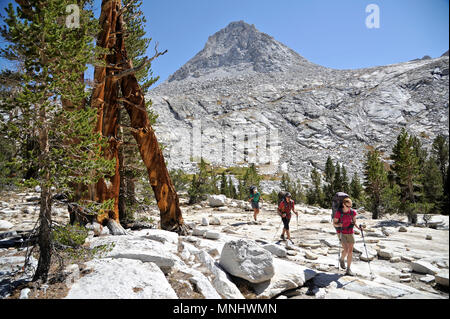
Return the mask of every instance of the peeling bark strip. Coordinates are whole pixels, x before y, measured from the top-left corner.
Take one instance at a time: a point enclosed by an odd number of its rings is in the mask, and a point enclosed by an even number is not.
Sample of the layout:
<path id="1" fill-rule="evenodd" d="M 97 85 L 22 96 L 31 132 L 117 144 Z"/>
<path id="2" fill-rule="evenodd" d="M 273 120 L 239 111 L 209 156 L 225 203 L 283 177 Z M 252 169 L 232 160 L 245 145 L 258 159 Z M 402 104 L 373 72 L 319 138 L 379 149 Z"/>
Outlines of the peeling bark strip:
<path id="1" fill-rule="evenodd" d="M 98 217 L 99 223 L 103 223 L 109 219 L 119 222 L 119 214 L 118 210 L 120 185 L 119 162 L 119 151 L 120 143 L 117 139 L 118 121 L 120 102 L 125 101 L 124 105 L 131 119 L 132 133 L 138 144 L 141 156 L 148 172 L 150 183 L 154 192 L 160 211 L 162 229 L 179 232 L 185 234 L 187 230 L 183 220 L 178 197 L 166 167 L 163 154 L 159 146 L 155 133 L 151 127 L 146 108 L 144 95 L 134 74 L 139 68 L 133 68 L 132 62 L 128 58 L 123 39 L 124 23 L 121 13 L 123 8 L 120 0 L 103 0 L 100 21 L 102 28 L 97 45 L 104 48 L 111 49 L 111 53 L 103 55 L 102 60 L 106 62 L 107 67 L 96 67 L 94 76 L 96 85 L 93 92 L 92 101 L 92 106 L 98 108 L 98 118 L 96 131 L 109 138 L 110 145 L 106 153 L 108 159 L 116 158 L 116 167 L 115 176 L 111 177 L 109 183 L 101 180 L 97 183 L 94 199 L 100 202 L 114 197 L 114 212 L 109 212 Z M 119 88 L 124 98 L 119 100 Z M 150 61 L 162 53 L 157 53 Z M 116 67 L 121 64 L 121 71 Z"/>

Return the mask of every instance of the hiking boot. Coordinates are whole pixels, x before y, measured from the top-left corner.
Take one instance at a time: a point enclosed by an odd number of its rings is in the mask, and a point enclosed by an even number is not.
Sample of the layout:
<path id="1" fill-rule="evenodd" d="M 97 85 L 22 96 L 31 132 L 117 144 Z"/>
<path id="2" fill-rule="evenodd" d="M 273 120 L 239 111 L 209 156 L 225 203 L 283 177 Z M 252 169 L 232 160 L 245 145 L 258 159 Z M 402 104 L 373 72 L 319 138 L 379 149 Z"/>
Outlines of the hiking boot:
<path id="1" fill-rule="evenodd" d="M 346 275 L 350 276 L 354 276 L 354 274 L 351 270 L 350 267 L 348 270 L 347 268 Z"/>
<path id="2" fill-rule="evenodd" d="M 346 269 L 345 261 L 342 259 L 340 261 L 340 266 L 342 269 Z"/>

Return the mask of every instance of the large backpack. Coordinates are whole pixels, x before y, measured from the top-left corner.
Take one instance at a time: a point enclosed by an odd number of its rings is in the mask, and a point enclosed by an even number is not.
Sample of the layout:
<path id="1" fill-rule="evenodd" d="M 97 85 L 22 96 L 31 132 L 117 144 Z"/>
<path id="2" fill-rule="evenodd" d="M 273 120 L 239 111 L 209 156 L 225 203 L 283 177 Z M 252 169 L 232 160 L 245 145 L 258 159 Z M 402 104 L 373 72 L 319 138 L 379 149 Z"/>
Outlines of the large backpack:
<path id="1" fill-rule="evenodd" d="M 331 218 L 333 221 L 336 212 L 343 207 L 343 200 L 348 197 L 349 197 L 349 195 L 343 192 L 339 192 L 335 194 L 332 200 L 332 211 Z"/>
<path id="2" fill-rule="evenodd" d="M 280 191 L 278 194 L 278 205 L 284 200 L 286 195 L 289 192 L 284 191 Z"/>

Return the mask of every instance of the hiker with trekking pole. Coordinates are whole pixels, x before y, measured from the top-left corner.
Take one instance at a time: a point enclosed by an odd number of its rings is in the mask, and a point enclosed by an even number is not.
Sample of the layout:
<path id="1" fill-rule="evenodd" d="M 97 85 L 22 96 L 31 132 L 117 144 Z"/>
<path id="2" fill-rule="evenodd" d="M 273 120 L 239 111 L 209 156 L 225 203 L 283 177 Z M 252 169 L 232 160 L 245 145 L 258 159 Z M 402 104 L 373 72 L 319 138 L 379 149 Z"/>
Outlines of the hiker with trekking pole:
<path id="1" fill-rule="evenodd" d="M 282 240 L 285 240 L 285 233 L 287 236 L 287 240 L 291 241 L 292 242 L 290 235 L 289 225 L 291 217 L 291 211 L 295 213 L 297 217 L 297 221 L 298 219 L 298 214 L 295 210 L 295 203 L 293 199 L 292 201 L 291 195 L 290 193 L 286 193 L 283 200 L 279 203 L 278 209 L 278 213 L 282 219 L 283 225 L 284 225 L 281 237 Z M 297 228 L 298 226 L 298 221 L 297 223 Z"/>
<path id="2" fill-rule="evenodd" d="M 352 257 L 353 253 L 353 248 L 355 241 L 353 228 L 355 227 L 362 232 L 362 228 L 356 224 L 356 218 L 357 214 L 355 210 L 352 209 L 352 202 L 350 198 L 346 197 L 342 203 L 342 207 L 337 210 L 334 216 L 333 220 L 333 224 L 336 229 L 339 238 L 343 248 L 342 254 L 339 258 L 339 264 L 342 269 L 346 269 L 346 275 L 353 276 L 355 275 L 351 270 Z M 347 265 L 345 265 L 345 259 L 347 256 Z"/>

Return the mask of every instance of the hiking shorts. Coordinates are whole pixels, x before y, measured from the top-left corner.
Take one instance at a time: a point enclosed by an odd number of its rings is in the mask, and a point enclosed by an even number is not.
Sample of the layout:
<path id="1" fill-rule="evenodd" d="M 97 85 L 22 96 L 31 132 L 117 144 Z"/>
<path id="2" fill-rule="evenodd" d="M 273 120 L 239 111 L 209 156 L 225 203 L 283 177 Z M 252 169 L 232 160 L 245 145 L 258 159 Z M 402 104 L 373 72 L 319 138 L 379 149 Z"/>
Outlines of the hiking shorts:
<path id="1" fill-rule="evenodd" d="M 260 207 L 259 202 L 253 202 L 252 200 L 251 205 L 253 209 L 260 209 Z"/>
<path id="2" fill-rule="evenodd" d="M 290 219 L 287 218 L 287 217 L 283 217 L 285 218 L 282 218 L 283 226 L 284 224 L 284 229 L 289 230 L 289 227 Z"/>
<path id="3" fill-rule="evenodd" d="M 340 234 L 341 238 L 341 242 L 344 243 L 354 244 L 355 243 L 355 239 L 353 234 Z"/>

